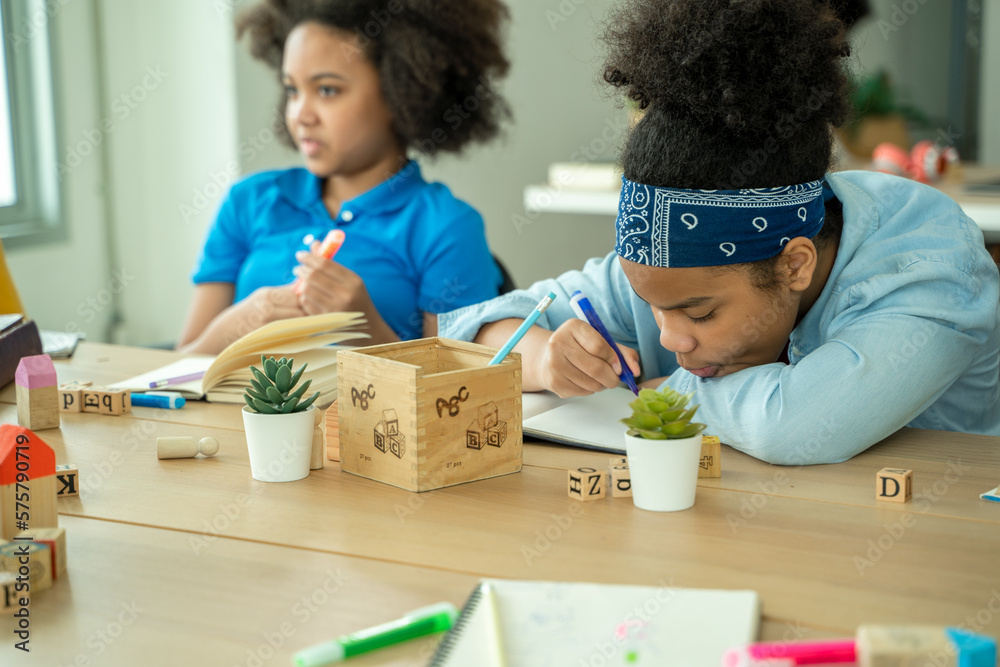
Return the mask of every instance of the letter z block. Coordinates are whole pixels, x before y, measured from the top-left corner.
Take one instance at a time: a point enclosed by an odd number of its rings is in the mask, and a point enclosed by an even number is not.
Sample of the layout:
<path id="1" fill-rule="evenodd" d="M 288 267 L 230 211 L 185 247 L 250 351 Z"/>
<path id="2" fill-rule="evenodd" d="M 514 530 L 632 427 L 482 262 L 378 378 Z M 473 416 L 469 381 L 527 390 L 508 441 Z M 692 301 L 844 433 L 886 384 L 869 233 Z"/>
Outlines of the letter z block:
<path id="1" fill-rule="evenodd" d="M 589 467 L 568 470 L 568 494 L 570 498 L 583 501 L 595 500 L 606 497 L 606 473 Z"/>

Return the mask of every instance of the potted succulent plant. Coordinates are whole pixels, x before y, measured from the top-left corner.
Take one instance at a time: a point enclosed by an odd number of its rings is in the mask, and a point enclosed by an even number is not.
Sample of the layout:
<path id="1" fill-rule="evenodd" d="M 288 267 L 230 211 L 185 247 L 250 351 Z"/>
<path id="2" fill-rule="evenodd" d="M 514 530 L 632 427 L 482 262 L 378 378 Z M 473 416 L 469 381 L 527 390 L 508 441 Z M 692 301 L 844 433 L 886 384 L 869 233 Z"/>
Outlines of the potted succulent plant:
<path id="1" fill-rule="evenodd" d="M 629 427 L 624 436 L 629 467 L 634 504 L 642 509 L 657 511 L 673 511 L 687 509 L 693 505 L 697 480 L 702 438 L 701 434 L 707 425 L 691 421 L 699 406 L 687 407 L 694 393 L 682 395 L 667 386 L 660 390 L 642 389 L 636 399 L 629 404 L 634 414 L 620 421 Z"/>
<path id="2" fill-rule="evenodd" d="M 273 482 L 298 480 L 308 476 L 314 424 L 314 402 L 319 396 L 319 391 L 304 399 L 312 380 L 298 385 L 307 364 L 293 372 L 293 359 L 284 357 L 279 360 L 262 356 L 260 367 L 251 366 L 251 386 L 245 388 L 243 415 L 253 479 Z"/>

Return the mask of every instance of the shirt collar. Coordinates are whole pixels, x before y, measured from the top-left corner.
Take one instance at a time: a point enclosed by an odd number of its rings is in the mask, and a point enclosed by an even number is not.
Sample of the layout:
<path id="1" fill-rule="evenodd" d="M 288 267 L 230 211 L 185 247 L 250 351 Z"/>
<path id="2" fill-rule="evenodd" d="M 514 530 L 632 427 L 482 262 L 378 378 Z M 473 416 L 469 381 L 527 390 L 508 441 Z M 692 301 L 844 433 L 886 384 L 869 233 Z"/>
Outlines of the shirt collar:
<path id="1" fill-rule="evenodd" d="M 416 161 L 410 159 L 397 173 L 368 191 L 344 202 L 341 207 L 341 218 L 348 210 L 352 219 L 356 219 L 359 215 L 389 213 L 402 208 L 412 192 L 425 184 L 420 168 Z M 277 183 L 281 195 L 292 205 L 302 210 L 315 213 L 320 212 L 327 213 L 322 201 L 322 189 L 323 179 L 302 168 L 288 170 L 279 176 Z"/>

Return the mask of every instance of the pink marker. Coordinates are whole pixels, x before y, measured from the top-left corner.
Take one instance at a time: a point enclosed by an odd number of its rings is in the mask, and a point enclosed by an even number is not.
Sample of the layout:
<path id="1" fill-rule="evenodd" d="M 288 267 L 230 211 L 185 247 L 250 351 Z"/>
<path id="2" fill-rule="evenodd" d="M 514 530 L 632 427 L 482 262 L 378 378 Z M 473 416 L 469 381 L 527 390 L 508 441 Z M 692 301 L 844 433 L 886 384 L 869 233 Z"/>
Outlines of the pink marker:
<path id="1" fill-rule="evenodd" d="M 724 667 L 794 667 L 799 665 L 856 664 L 856 641 L 852 639 L 837 639 L 835 640 L 800 642 L 760 642 L 730 649 L 723 655 L 722 663 Z"/>
<path id="2" fill-rule="evenodd" d="M 315 254 L 328 260 L 332 259 L 339 250 L 346 239 L 346 235 L 344 231 L 340 229 L 332 229 L 326 236 L 323 241 L 317 249 Z M 294 289 L 296 293 L 300 293 L 300 287 L 301 279 L 297 278 L 294 284 Z"/>

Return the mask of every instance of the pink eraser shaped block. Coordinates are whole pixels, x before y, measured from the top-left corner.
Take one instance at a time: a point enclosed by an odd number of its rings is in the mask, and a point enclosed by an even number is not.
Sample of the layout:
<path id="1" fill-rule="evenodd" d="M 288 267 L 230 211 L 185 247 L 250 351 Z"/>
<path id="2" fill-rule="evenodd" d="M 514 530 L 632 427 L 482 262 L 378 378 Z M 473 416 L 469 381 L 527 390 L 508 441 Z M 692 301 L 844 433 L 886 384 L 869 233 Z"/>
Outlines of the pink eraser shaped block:
<path id="1" fill-rule="evenodd" d="M 20 361 L 15 374 L 15 381 L 17 385 L 30 389 L 57 385 L 57 378 L 55 368 L 49 355 L 43 354 L 23 357 Z"/>

